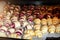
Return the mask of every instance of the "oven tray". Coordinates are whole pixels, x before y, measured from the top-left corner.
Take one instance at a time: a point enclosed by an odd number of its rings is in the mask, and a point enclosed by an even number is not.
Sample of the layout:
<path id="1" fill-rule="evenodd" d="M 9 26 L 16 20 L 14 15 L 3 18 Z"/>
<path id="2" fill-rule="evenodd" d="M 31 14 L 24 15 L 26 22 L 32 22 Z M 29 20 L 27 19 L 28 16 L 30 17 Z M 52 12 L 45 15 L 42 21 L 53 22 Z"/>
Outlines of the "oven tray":
<path id="1" fill-rule="evenodd" d="M 60 37 L 60 33 L 48 33 L 44 34 L 42 38 L 34 37 L 31 39 L 36 40 L 44 40 L 48 37 L 56 37 L 54 38 Z"/>
<path id="2" fill-rule="evenodd" d="M 42 38 L 34 37 L 33 36 L 32 40 L 46 40 L 47 37 L 56 37 L 54 38 L 60 37 L 60 33 L 55 33 L 53 34 L 48 33 L 44 34 Z M 0 40 L 19 40 L 21 39 L 10 38 L 4 37 L 0 37 Z"/>

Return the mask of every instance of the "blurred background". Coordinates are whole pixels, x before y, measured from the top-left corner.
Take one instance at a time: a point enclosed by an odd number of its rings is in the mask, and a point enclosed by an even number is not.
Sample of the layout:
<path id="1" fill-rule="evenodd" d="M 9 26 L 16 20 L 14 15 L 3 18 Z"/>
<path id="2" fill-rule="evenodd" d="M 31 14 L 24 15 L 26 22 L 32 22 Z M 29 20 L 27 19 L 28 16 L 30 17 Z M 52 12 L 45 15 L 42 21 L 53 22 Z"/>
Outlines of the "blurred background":
<path id="1" fill-rule="evenodd" d="M 0 0 L 0 5 L 1 5 L 0 7 L 0 12 L 2 12 L 3 11 L 3 6 L 8 3 L 8 4 L 15 4 L 15 5 L 20 5 L 21 6 L 21 5 L 31 5 L 32 4 L 32 5 L 60 5 L 60 0 Z M 4 4 L 2 5 L 2 4 Z M 1 6 L 2 6 L 2 7 Z"/>
<path id="2" fill-rule="evenodd" d="M 25 4 L 30 5 L 28 4 L 40 5 L 59 5 L 60 4 L 60 0 L 3 0 L 7 2 L 7 1 L 12 3 L 13 4 L 17 4 L 21 5 Z"/>

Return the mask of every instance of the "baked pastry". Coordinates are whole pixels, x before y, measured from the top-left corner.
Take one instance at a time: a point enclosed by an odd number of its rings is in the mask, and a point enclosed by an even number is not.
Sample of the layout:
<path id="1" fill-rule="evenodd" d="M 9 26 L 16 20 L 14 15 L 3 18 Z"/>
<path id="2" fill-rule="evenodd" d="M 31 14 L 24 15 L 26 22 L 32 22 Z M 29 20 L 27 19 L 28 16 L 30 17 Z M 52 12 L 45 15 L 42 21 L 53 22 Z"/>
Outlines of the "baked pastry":
<path id="1" fill-rule="evenodd" d="M 3 21 L 0 21 L 0 27 L 2 27 L 3 23 Z"/>
<path id="2" fill-rule="evenodd" d="M 15 29 L 14 28 L 10 28 L 7 30 L 11 33 L 14 33 L 15 31 Z"/>
<path id="3" fill-rule="evenodd" d="M 41 31 L 39 30 L 35 30 L 35 35 L 40 38 L 43 36 Z"/>
<path id="4" fill-rule="evenodd" d="M 54 25 L 50 25 L 49 28 L 49 32 L 51 33 L 55 33 L 55 29 L 56 29 Z"/>
<path id="5" fill-rule="evenodd" d="M 34 31 L 30 29 L 28 29 L 24 31 L 24 34 L 32 34 L 30 35 L 34 34 Z"/>
<path id="6" fill-rule="evenodd" d="M 26 39 L 33 39 L 31 38 L 35 36 L 35 35 L 34 31 L 30 29 L 31 30 L 25 30 L 23 38 Z"/>
<path id="7" fill-rule="evenodd" d="M 4 18 L 9 20 L 10 18 L 10 16 L 8 15 L 4 15 Z"/>
<path id="8" fill-rule="evenodd" d="M 32 36 L 35 36 L 35 34 L 33 30 L 31 31 L 30 32 L 29 34 Z"/>
<path id="9" fill-rule="evenodd" d="M 53 25 L 55 25 L 59 23 L 59 19 L 56 17 L 54 17 L 52 23 L 53 21 Z"/>
<path id="10" fill-rule="evenodd" d="M 32 39 L 32 36 L 29 34 L 24 34 L 23 39 Z"/>
<path id="11" fill-rule="evenodd" d="M 34 22 L 36 25 L 40 25 L 41 21 L 38 17 L 37 19 L 34 20 Z"/>
<path id="12" fill-rule="evenodd" d="M 30 34 L 31 36 L 35 36 L 35 35 L 34 31 L 30 29 L 31 30 L 27 30 L 23 33 L 26 34 Z"/>
<path id="13" fill-rule="evenodd" d="M 12 22 L 10 21 L 12 20 L 5 20 L 4 22 L 4 26 L 9 27 Z"/>
<path id="14" fill-rule="evenodd" d="M 24 34 L 27 34 L 31 31 L 33 30 L 26 30 L 25 29 Z"/>
<path id="15" fill-rule="evenodd" d="M 16 29 L 15 33 L 18 35 L 22 35 L 23 33 L 23 29 Z"/>
<path id="16" fill-rule="evenodd" d="M 3 17 L 3 15 L 1 13 L 0 16 L 1 20 Z"/>
<path id="17" fill-rule="evenodd" d="M 39 29 L 40 30 L 41 25 L 34 25 L 34 29 L 38 30 Z"/>
<path id="18" fill-rule="evenodd" d="M 8 13 L 5 15 L 10 17 L 11 15 L 11 13 L 10 12 L 6 12 Z"/>
<path id="19" fill-rule="evenodd" d="M 22 37 L 16 34 L 17 33 L 13 33 L 8 36 L 11 38 L 20 38 Z"/>
<path id="20" fill-rule="evenodd" d="M 24 15 L 25 16 L 21 16 L 19 21 L 26 21 L 26 16 Z"/>
<path id="21" fill-rule="evenodd" d="M 11 15 L 11 17 L 14 11 L 12 10 L 10 10 Z"/>
<path id="22" fill-rule="evenodd" d="M 4 32 L 0 32 L 0 37 L 7 37 L 6 33 Z"/>
<path id="23" fill-rule="evenodd" d="M 15 24 L 13 22 L 10 24 L 10 28 L 15 28 Z"/>
<path id="24" fill-rule="evenodd" d="M 29 16 L 33 13 L 32 12 L 31 10 L 27 10 L 27 16 Z"/>
<path id="25" fill-rule="evenodd" d="M 41 22 L 42 25 L 47 25 L 47 20 L 46 19 L 42 19 Z"/>
<path id="26" fill-rule="evenodd" d="M 18 21 L 18 18 L 15 16 L 14 15 L 11 19 L 12 22 Z"/>
<path id="27" fill-rule="evenodd" d="M 17 29 L 21 28 L 21 25 L 19 21 L 15 21 L 14 23 L 15 25 L 16 30 Z"/>
<path id="28" fill-rule="evenodd" d="M 34 18 L 33 16 L 29 16 L 28 18 L 29 19 L 27 20 L 32 22 Z"/>
<path id="29" fill-rule="evenodd" d="M 26 11 L 22 11 L 23 14 L 26 14 Z"/>
<path id="30" fill-rule="evenodd" d="M 58 24 L 56 28 L 56 33 L 60 33 L 60 24 Z"/>
<path id="31" fill-rule="evenodd" d="M 0 29 L 1 30 L 7 31 L 8 29 L 8 28 L 4 26 L 3 25 Z"/>
<path id="32" fill-rule="evenodd" d="M 47 20 L 48 25 L 52 25 L 52 20 L 53 19 L 49 18 Z"/>
<path id="33" fill-rule="evenodd" d="M 29 23 L 26 21 L 24 21 L 22 27 L 26 27 Z"/>
<path id="34" fill-rule="evenodd" d="M 48 26 L 44 25 L 46 26 L 42 26 L 41 29 L 41 30 L 43 34 L 48 32 Z"/>
<path id="35" fill-rule="evenodd" d="M 28 29 L 32 29 L 32 27 L 29 23 L 26 27 Z"/>

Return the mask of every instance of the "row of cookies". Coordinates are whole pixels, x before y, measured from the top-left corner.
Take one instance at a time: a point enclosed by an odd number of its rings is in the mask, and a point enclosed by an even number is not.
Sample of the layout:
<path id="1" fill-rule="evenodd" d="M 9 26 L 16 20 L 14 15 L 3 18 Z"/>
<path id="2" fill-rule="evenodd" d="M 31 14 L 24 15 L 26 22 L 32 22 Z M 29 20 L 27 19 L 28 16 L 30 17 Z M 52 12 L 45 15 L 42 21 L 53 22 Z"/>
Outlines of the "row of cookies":
<path id="1" fill-rule="evenodd" d="M 39 18 L 34 19 L 34 23 L 36 24 L 43 25 L 56 25 L 60 23 L 60 19 L 56 18 L 58 17 L 53 17 L 53 19 L 51 18 L 46 18 L 48 19 L 43 18 L 41 21 Z"/>
<path id="2" fill-rule="evenodd" d="M 46 25 L 41 27 L 40 29 L 40 25 L 35 25 L 36 28 L 34 29 L 36 30 L 28 29 L 24 31 L 23 39 L 32 39 L 34 37 L 39 37 L 39 38 L 43 37 L 44 34 L 49 33 L 60 33 L 60 23 L 59 26 L 58 24 L 56 28 L 54 25 L 50 25 L 48 28 Z"/>

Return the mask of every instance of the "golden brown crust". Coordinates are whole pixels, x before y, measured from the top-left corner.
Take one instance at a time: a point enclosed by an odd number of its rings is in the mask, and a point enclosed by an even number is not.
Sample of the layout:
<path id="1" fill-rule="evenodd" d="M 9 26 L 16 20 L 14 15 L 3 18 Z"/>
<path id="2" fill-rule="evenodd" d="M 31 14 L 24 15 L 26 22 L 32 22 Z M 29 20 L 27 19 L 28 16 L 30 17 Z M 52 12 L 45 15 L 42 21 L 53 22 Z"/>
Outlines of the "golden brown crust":
<path id="1" fill-rule="evenodd" d="M 48 32 L 48 26 L 42 26 L 41 30 L 43 34 Z"/>
<path id="2" fill-rule="evenodd" d="M 54 26 L 55 25 L 59 23 L 59 19 L 56 17 L 55 16 L 52 20 Z"/>
<path id="3" fill-rule="evenodd" d="M 41 20 L 37 18 L 37 19 L 34 20 L 34 23 L 39 25 L 41 21 Z"/>
<path id="4" fill-rule="evenodd" d="M 51 33 L 55 33 L 55 29 L 56 29 L 54 25 L 50 25 L 49 28 L 49 32 Z"/>
<path id="5" fill-rule="evenodd" d="M 42 19 L 41 22 L 42 25 L 47 25 L 47 20 L 46 19 Z"/>
<path id="6" fill-rule="evenodd" d="M 56 28 L 56 33 L 60 33 L 60 24 L 58 24 Z"/>
<path id="7" fill-rule="evenodd" d="M 40 38 L 43 36 L 42 32 L 39 30 L 35 30 L 35 36 L 36 36 Z"/>
<path id="8" fill-rule="evenodd" d="M 34 29 L 38 30 L 39 28 L 39 31 L 41 26 L 39 25 L 34 25 Z"/>

